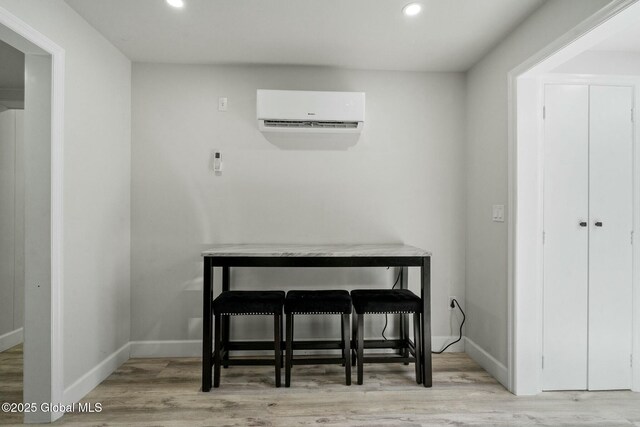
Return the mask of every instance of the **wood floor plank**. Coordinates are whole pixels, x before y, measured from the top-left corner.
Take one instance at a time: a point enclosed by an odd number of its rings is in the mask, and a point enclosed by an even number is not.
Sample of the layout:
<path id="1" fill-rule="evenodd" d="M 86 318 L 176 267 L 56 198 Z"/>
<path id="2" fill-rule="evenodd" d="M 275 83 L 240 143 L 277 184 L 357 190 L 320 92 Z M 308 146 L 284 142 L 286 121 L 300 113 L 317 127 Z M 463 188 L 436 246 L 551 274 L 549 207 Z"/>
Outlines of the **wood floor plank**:
<path id="1" fill-rule="evenodd" d="M 20 344 L 0 353 L 0 403 L 8 402 L 9 403 L 19 403 L 23 401 L 23 389 L 22 385 L 23 379 L 23 345 Z M 19 425 L 23 418 L 22 414 L 0 412 L 0 424 Z"/>
<path id="2" fill-rule="evenodd" d="M 221 387 L 205 394 L 199 391 L 201 367 L 199 358 L 132 359 L 127 362 L 88 395 L 82 402 L 101 403 L 104 409 L 99 413 L 68 413 L 54 425 L 81 426 L 312 426 L 423 426 L 446 425 L 495 426 L 640 426 L 640 394 L 628 392 L 557 392 L 525 397 L 514 397 L 464 353 L 449 353 L 434 357 L 434 385 L 431 390 L 415 384 L 413 366 L 381 364 L 365 366 L 364 386 L 344 386 L 343 367 L 336 365 L 293 367 L 291 388 L 274 388 L 273 367 L 238 366 L 222 370 Z M 21 401 L 22 351 L 20 346 L 0 355 L 0 400 Z M 19 424 L 22 416 L 0 414 L 0 424 Z"/>

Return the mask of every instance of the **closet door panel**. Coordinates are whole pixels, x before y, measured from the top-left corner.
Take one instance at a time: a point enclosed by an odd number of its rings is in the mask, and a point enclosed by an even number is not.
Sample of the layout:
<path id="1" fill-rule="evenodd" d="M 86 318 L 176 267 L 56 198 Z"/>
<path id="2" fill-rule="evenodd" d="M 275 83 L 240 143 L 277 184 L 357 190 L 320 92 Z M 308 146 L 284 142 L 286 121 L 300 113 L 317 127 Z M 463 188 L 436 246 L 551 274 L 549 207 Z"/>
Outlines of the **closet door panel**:
<path id="1" fill-rule="evenodd" d="M 633 91 L 632 87 L 610 86 L 590 86 L 590 118 L 589 169 L 590 202 L 589 240 L 589 316 L 588 389 L 593 390 L 627 389 L 631 387 L 631 374 L 630 357 L 632 350 L 632 248 L 631 240 L 632 222 L 632 188 L 633 124 L 631 118 Z"/>
<path id="2" fill-rule="evenodd" d="M 544 266 L 543 389 L 549 390 L 587 389 L 587 334 L 588 227 L 579 223 L 588 220 L 588 169 L 589 87 L 582 85 L 545 85 L 544 184 Z"/>

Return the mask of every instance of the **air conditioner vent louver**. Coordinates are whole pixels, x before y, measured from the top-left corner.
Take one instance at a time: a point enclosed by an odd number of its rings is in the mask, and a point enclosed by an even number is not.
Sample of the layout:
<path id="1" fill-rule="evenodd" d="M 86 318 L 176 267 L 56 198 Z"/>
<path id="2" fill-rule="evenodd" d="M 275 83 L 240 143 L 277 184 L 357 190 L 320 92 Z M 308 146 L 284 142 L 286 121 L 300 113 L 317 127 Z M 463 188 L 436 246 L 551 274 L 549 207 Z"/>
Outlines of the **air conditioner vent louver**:
<path id="1" fill-rule="evenodd" d="M 281 128 L 304 129 L 358 129 L 358 122 L 334 121 L 306 121 L 284 120 L 264 120 L 264 126 L 271 128 Z"/>
<path id="2" fill-rule="evenodd" d="M 256 93 L 256 115 L 258 127 L 260 131 L 273 136 L 282 136 L 302 142 L 304 138 L 300 135 L 322 135 L 335 136 L 337 140 L 341 134 L 350 135 L 358 135 L 363 131 L 365 114 L 365 94 L 361 92 L 293 91 L 283 90 L 266 90 L 258 89 Z M 351 136 L 343 139 L 352 140 Z M 317 136 L 311 136 L 312 141 Z"/>

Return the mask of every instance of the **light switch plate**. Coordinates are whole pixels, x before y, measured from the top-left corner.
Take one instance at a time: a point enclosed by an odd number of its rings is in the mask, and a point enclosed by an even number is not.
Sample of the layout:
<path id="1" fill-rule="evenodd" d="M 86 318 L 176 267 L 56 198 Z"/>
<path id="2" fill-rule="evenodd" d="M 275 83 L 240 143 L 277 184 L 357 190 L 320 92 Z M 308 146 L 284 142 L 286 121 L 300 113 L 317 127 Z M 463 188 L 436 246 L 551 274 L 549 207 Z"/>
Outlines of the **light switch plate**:
<path id="1" fill-rule="evenodd" d="M 493 205 L 492 214 L 492 221 L 497 222 L 504 222 L 504 205 Z"/>
<path id="2" fill-rule="evenodd" d="M 221 152 L 215 149 L 212 155 L 212 161 L 211 165 L 213 170 L 216 176 L 217 175 L 218 176 L 222 174 L 223 166 L 221 156 Z"/>
<path id="3" fill-rule="evenodd" d="M 219 97 L 219 101 L 218 108 L 219 111 L 227 111 L 228 101 L 227 97 Z"/>

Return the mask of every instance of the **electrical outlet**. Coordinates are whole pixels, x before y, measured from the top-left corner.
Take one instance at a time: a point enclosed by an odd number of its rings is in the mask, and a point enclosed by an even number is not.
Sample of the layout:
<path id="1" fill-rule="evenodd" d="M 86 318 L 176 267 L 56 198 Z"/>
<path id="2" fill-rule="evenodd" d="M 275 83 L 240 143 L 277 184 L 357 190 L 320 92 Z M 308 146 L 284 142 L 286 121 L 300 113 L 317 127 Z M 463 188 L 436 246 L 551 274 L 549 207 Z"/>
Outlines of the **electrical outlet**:
<path id="1" fill-rule="evenodd" d="M 453 302 L 454 298 L 457 302 L 457 297 L 453 296 L 449 296 L 449 302 L 448 306 L 449 310 L 453 310 L 454 307 L 455 309 L 455 303 Z"/>

